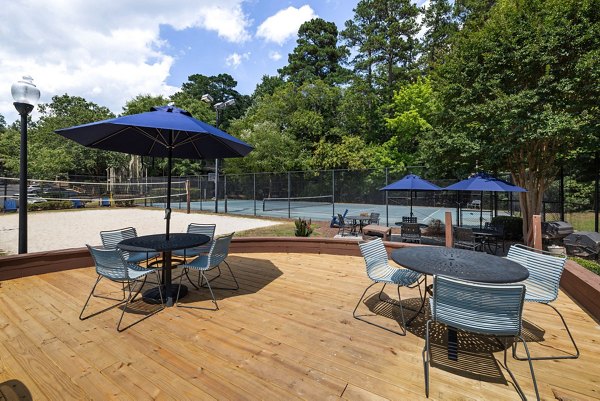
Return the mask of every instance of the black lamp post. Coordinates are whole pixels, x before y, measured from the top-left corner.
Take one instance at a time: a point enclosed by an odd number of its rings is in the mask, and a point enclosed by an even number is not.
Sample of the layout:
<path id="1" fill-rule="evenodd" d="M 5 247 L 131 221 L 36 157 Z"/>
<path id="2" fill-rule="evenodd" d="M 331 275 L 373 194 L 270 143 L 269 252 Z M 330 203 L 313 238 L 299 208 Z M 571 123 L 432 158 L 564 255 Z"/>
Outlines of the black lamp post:
<path id="1" fill-rule="evenodd" d="M 24 76 L 21 80 L 11 86 L 11 93 L 14 100 L 14 105 L 21 117 L 20 130 L 20 160 L 19 183 L 19 231 L 18 254 L 27 253 L 27 156 L 27 118 L 33 109 L 40 96 L 40 90 L 32 83 L 33 79 L 29 76 Z"/>
<path id="2" fill-rule="evenodd" d="M 220 122 L 220 113 L 225 109 L 231 106 L 235 105 L 235 99 L 232 98 L 225 101 L 219 102 L 214 105 L 216 113 L 216 128 L 219 128 Z M 215 159 L 215 191 L 215 213 L 218 213 L 218 184 L 219 168 L 218 159 Z M 208 93 L 202 96 L 201 100 L 208 103 L 212 103 L 213 99 Z"/>

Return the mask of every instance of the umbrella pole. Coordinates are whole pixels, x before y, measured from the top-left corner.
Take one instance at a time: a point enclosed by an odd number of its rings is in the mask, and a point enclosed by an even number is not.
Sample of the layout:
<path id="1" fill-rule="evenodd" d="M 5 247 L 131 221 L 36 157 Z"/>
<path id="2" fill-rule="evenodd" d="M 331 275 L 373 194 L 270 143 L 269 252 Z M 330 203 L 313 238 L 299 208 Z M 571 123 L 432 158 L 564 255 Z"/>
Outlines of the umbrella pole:
<path id="1" fill-rule="evenodd" d="M 413 194 L 411 189 L 410 192 L 410 217 L 413 217 Z"/>
<path id="2" fill-rule="evenodd" d="M 483 221 L 483 191 L 481 191 L 480 200 L 481 198 L 480 205 L 480 229 L 482 228 L 483 224 L 482 225 Z"/>
<path id="3" fill-rule="evenodd" d="M 168 147 L 167 145 L 168 153 L 167 190 L 167 196 L 165 213 L 166 225 L 166 240 L 169 240 L 170 232 L 171 205 L 170 201 L 171 197 L 171 186 L 172 178 L 171 180 L 172 170 L 172 152 L 173 132 L 171 129 L 168 136 Z"/>

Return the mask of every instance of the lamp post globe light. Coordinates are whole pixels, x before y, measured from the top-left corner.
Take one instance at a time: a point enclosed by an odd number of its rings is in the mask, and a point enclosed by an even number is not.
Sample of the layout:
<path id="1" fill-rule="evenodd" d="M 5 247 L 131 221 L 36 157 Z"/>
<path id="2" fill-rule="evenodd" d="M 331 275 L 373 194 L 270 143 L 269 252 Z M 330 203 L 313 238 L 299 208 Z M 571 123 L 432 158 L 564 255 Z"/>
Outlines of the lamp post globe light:
<path id="1" fill-rule="evenodd" d="M 25 76 L 11 86 L 11 93 L 14 100 L 14 105 L 21 118 L 20 127 L 20 158 L 19 181 L 19 219 L 18 254 L 27 253 L 27 154 L 27 116 L 30 114 L 40 97 L 40 91 L 33 83 L 33 79 L 29 76 Z"/>
<path id="2" fill-rule="evenodd" d="M 220 115 L 223 110 L 236 104 L 236 100 L 232 98 L 227 100 L 216 103 L 213 107 L 215 108 L 216 114 L 216 128 L 219 128 L 220 122 Z M 215 195 L 215 213 L 218 213 L 218 175 L 219 168 L 218 159 L 215 159 Z M 209 104 L 213 102 L 212 95 L 206 94 L 201 97 L 201 100 Z"/>

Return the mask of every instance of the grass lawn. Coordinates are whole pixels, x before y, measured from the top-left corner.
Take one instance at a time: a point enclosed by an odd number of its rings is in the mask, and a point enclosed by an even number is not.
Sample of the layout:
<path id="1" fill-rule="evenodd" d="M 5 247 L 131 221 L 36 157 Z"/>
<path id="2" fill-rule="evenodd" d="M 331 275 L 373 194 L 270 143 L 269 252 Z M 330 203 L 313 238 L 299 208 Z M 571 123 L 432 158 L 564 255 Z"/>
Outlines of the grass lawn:
<path id="1" fill-rule="evenodd" d="M 594 212 L 578 212 L 576 213 L 565 213 L 565 217 L 566 221 L 573 225 L 574 229 L 578 231 L 594 231 L 595 227 L 594 226 L 595 221 L 594 220 Z"/>
<path id="2" fill-rule="evenodd" d="M 276 220 L 282 222 L 279 225 L 272 226 L 247 230 L 240 232 L 236 232 L 236 237 L 294 237 L 295 227 L 294 221 L 282 220 Z M 329 226 L 329 222 L 319 221 L 312 221 L 313 232 L 311 237 L 324 237 L 329 238 L 334 236 L 338 232 L 338 228 L 332 229 Z"/>

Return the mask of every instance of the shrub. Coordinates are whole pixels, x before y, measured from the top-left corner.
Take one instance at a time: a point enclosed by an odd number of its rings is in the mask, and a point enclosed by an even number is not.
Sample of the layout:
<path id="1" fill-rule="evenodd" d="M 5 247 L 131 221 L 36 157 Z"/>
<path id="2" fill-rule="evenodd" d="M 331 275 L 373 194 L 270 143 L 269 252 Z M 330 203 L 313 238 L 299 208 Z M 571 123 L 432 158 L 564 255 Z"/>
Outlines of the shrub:
<path id="1" fill-rule="evenodd" d="M 492 224 L 499 226 L 503 226 L 504 228 L 505 239 L 514 240 L 518 241 L 522 239 L 523 235 L 523 221 L 521 217 L 511 216 L 497 216 L 492 218 Z"/>
<path id="2" fill-rule="evenodd" d="M 295 221 L 295 236 L 298 237 L 308 237 L 312 234 L 313 230 L 311 226 L 311 220 L 309 219 L 308 223 L 305 219 L 299 218 Z"/>
<path id="3" fill-rule="evenodd" d="M 69 209 L 73 207 L 72 203 L 69 199 L 65 201 L 52 201 L 32 203 L 27 205 L 27 210 L 30 211 L 53 210 Z"/>
<path id="4" fill-rule="evenodd" d="M 581 258 L 577 257 L 571 257 L 569 258 L 576 262 L 583 267 L 595 273 L 596 274 L 600 275 L 600 265 L 594 261 Z"/>

